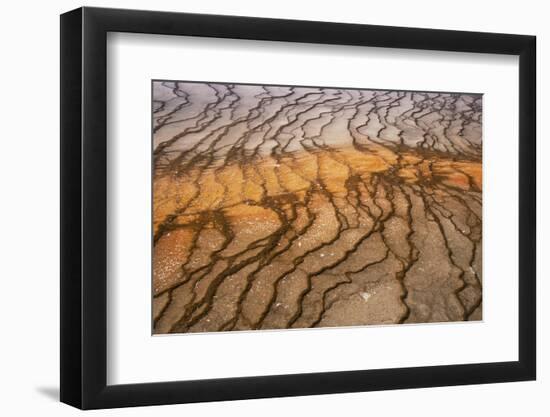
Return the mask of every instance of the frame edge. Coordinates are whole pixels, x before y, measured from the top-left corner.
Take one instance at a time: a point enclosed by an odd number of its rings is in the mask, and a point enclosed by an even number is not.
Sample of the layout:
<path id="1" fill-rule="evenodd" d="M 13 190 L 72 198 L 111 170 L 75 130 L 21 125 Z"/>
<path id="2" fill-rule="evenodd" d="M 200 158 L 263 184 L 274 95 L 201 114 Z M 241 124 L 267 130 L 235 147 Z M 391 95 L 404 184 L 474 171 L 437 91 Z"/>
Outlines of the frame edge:
<path id="1" fill-rule="evenodd" d="M 528 380 L 536 380 L 537 349 L 536 344 L 536 227 L 536 167 L 537 163 L 536 154 L 536 36 L 525 36 L 522 49 L 519 54 L 519 159 L 519 252 L 519 327 L 518 331 L 519 347 L 518 357 Z"/>
<path id="2" fill-rule="evenodd" d="M 81 144 L 82 110 L 82 9 L 77 9 L 60 15 L 60 201 L 60 384 L 60 401 L 78 408 L 82 408 L 82 327 L 81 322 L 82 306 L 81 299 L 82 281 L 81 269 L 82 265 L 81 242 L 81 198 L 82 194 L 81 177 L 81 160 L 82 148 Z"/>

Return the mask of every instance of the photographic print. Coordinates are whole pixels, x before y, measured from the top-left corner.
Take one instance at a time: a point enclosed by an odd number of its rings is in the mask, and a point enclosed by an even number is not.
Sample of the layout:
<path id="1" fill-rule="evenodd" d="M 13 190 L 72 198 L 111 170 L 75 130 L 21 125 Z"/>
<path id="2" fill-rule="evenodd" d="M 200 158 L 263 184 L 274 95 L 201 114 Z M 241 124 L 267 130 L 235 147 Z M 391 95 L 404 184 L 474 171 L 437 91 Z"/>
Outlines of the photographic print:
<path id="1" fill-rule="evenodd" d="M 482 95 L 473 93 L 411 91 L 157 80 L 152 82 L 152 189 L 153 208 L 152 325 L 155 334 L 311 328 L 419 323 L 475 321 L 482 319 Z"/>

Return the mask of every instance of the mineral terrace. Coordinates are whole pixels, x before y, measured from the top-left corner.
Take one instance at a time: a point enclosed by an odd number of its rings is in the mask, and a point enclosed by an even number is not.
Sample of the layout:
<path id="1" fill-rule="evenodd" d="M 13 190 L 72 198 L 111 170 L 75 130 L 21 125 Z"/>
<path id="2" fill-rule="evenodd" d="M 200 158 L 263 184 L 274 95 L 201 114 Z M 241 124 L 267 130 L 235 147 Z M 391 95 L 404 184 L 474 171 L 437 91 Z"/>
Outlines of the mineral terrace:
<path id="1" fill-rule="evenodd" d="M 481 320 L 482 291 L 482 95 L 437 93 L 154 81 L 153 86 L 153 309 L 154 333 L 175 333 L 322 327 Z"/>

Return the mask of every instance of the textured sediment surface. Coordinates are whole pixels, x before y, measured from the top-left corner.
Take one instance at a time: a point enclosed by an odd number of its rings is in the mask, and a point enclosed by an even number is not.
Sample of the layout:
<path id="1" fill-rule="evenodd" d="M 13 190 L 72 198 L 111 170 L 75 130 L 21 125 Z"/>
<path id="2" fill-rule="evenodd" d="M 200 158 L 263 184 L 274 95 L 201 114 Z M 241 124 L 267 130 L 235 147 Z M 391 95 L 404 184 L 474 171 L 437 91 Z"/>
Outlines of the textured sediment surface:
<path id="1" fill-rule="evenodd" d="M 458 94 L 169 82 L 153 82 L 154 197 L 153 310 L 154 333 L 171 333 L 480 320 L 482 295 L 482 186 L 481 95 Z"/>

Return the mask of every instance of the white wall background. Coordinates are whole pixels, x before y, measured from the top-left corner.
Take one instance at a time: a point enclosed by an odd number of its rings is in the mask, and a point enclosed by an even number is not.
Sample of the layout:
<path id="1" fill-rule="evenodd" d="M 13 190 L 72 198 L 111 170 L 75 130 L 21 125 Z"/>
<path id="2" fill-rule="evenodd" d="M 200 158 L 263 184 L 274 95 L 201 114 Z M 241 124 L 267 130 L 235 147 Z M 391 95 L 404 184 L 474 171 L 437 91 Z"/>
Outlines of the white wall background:
<path id="1" fill-rule="evenodd" d="M 55 3 L 32 1 L 5 2 L 0 17 L 1 96 L 0 103 L 1 136 L 0 169 L 1 204 L 0 265 L 3 292 L 0 306 L 2 341 L 0 345 L 0 413 L 4 415 L 77 415 L 77 410 L 57 402 L 58 391 L 59 219 L 59 14 L 82 5 L 78 1 L 60 0 Z M 544 121 L 550 95 L 550 83 L 542 72 L 549 73 L 550 33 L 544 2 L 532 0 L 511 3 L 463 0 L 456 2 L 394 0 L 390 2 L 341 0 L 334 2 L 283 0 L 264 2 L 252 0 L 202 0 L 198 2 L 156 0 L 90 1 L 85 5 L 206 13 L 227 14 L 450 29 L 534 34 L 538 36 L 538 166 L 539 256 L 538 275 L 538 381 L 534 382 L 276 399 L 113 410 L 94 412 L 94 415 L 160 416 L 188 414 L 192 415 L 263 416 L 313 414 L 324 416 L 352 413 L 394 415 L 405 413 L 410 416 L 521 415 L 544 416 L 550 413 L 547 396 L 550 391 L 550 324 L 550 304 L 543 299 L 550 290 L 550 268 L 544 259 L 550 248 L 550 221 L 542 213 L 550 208 L 550 191 L 543 189 L 550 179 L 550 164 L 541 165 L 550 155 L 550 146 L 542 140 L 550 131 Z"/>

